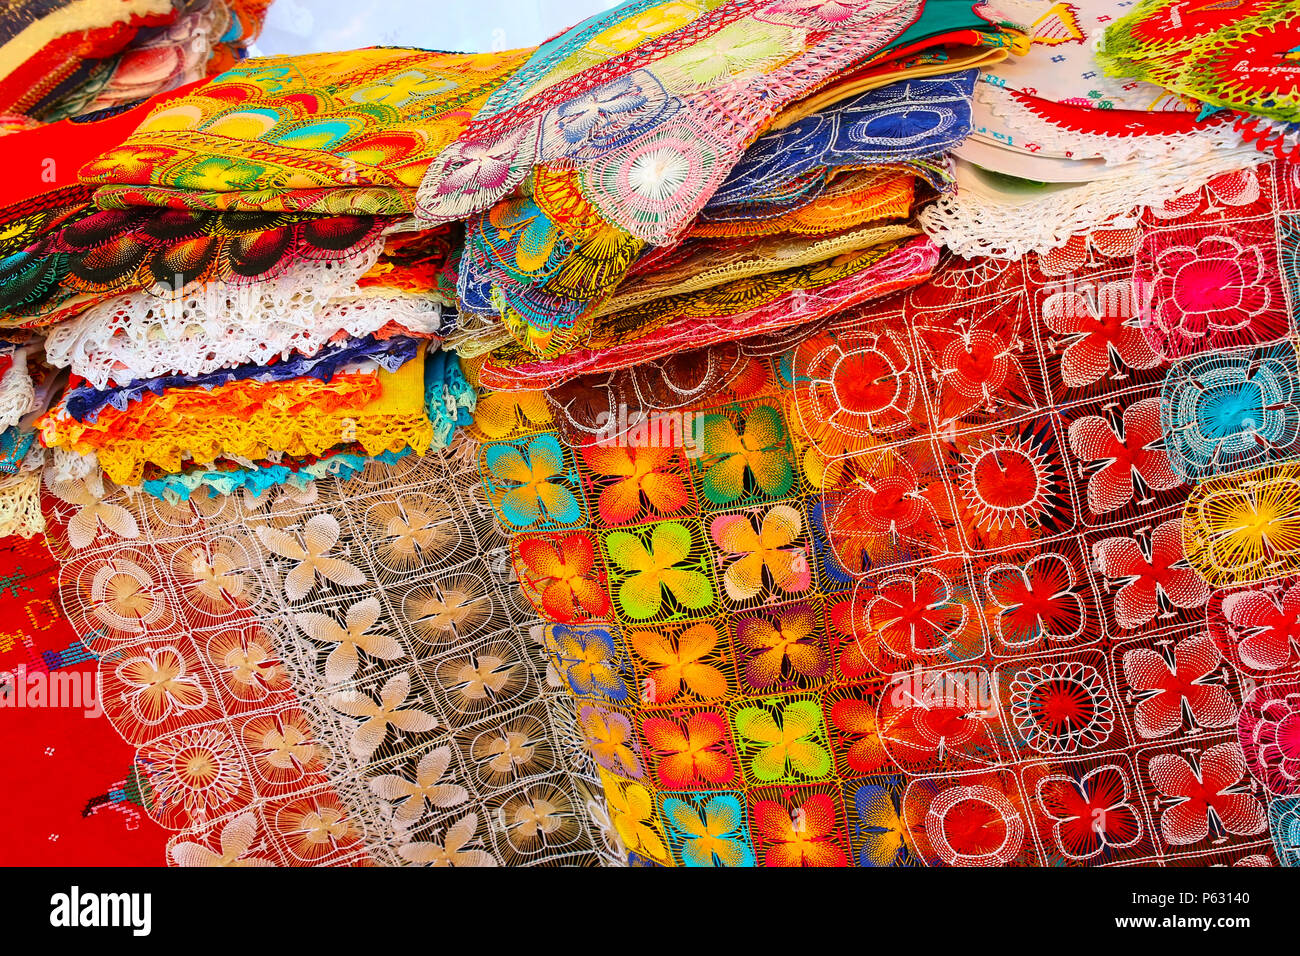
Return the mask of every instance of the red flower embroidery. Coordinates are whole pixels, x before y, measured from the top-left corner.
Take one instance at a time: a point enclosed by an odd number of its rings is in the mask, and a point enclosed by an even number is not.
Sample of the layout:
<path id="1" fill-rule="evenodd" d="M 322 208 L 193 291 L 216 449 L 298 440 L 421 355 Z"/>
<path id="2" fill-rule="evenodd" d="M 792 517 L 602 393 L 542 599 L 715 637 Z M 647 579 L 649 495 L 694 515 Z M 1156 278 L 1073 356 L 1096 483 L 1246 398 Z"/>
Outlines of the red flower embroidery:
<path id="1" fill-rule="evenodd" d="M 1104 514 L 1122 508 L 1134 500 L 1140 484 L 1150 491 L 1167 491 L 1184 483 L 1171 467 L 1165 449 L 1161 446 L 1160 399 L 1153 396 L 1128 406 L 1122 413 L 1122 433 L 1118 434 L 1105 418 L 1095 415 L 1082 417 L 1070 425 L 1068 437 L 1073 453 L 1095 471 L 1088 480 L 1087 499 L 1089 507 L 1094 514 Z M 1153 499 L 1148 496 L 1139 499 L 1138 504 L 1151 504 Z"/>
<path id="2" fill-rule="evenodd" d="M 1267 585 L 1253 589 L 1231 592 L 1216 600 L 1218 615 L 1212 605 L 1209 623 L 1211 632 L 1227 652 L 1234 642 L 1236 655 L 1243 667 L 1261 671 L 1274 671 L 1294 660 L 1300 647 L 1300 582 L 1289 585 Z"/>
<path id="3" fill-rule="evenodd" d="M 1079 595 L 1074 567 L 1066 557 L 1053 551 L 1037 555 L 1024 565 L 1000 564 L 989 569 L 985 576 L 985 585 L 990 598 L 999 610 L 993 620 L 994 629 L 1003 644 L 1013 647 L 1032 647 L 1045 639 L 1055 643 L 1070 641 L 1081 634 L 1085 624 L 1084 606 Z"/>
<path id="4" fill-rule="evenodd" d="M 1165 600 L 1177 608 L 1188 609 L 1203 606 L 1210 597 L 1210 587 L 1188 564 L 1184 556 L 1180 519 L 1176 518 L 1162 523 L 1150 535 L 1149 557 L 1133 537 L 1110 537 L 1094 544 L 1094 556 L 1098 567 L 1105 576 L 1120 585 L 1113 598 L 1114 615 L 1119 626 L 1130 629 L 1144 626 L 1162 612 L 1161 601 Z M 1171 611 L 1165 610 L 1162 616 L 1171 616 Z"/>
<path id="5" fill-rule="evenodd" d="M 768 845 L 765 856 L 765 866 L 791 867 L 798 866 L 847 866 L 846 852 L 834 842 L 837 820 L 835 807 L 830 795 L 814 794 L 792 813 L 774 800 L 761 800 L 754 807 L 754 822 L 762 838 Z"/>
<path id="6" fill-rule="evenodd" d="M 610 611 L 609 600 L 605 590 L 594 571 L 595 556 L 592 541 L 585 534 L 573 534 L 558 540 L 543 538 L 526 538 L 519 542 L 518 553 L 522 568 L 521 578 L 528 589 L 535 592 L 542 611 L 553 621 L 564 623 L 603 617 Z"/>
<path id="7" fill-rule="evenodd" d="M 884 673 L 892 673 L 909 664 L 935 661 L 953 653 L 960 643 L 970 612 L 968 604 L 958 599 L 948 578 L 936 569 L 924 568 L 913 574 L 891 576 L 879 583 L 874 594 L 862 607 L 861 618 L 853 632 L 865 643 L 864 655 Z"/>
<path id="8" fill-rule="evenodd" d="M 1211 813 L 1223 831 L 1230 835 L 1253 836 L 1267 830 L 1267 816 L 1259 800 L 1240 789 L 1248 767 L 1241 750 L 1236 743 L 1222 743 L 1204 750 L 1195 768 L 1182 754 L 1164 753 L 1152 758 L 1147 768 L 1154 787 L 1173 803 L 1161 815 L 1159 825 L 1162 835 L 1171 846 L 1183 846 L 1197 843 L 1209 837 Z"/>
<path id="9" fill-rule="evenodd" d="M 1245 329 L 1275 306 L 1270 280 L 1270 269 L 1259 246 L 1244 246 L 1233 237 L 1220 235 L 1203 237 L 1194 245 L 1172 245 L 1155 253 L 1153 299 L 1151 320 L 1159 339 L 1165 340 L 1165 351 L 1172 357 L 1203 348 L 1202 340 L 1217 333 Z"/>
<path id="10" fill-rule="evenodd" d="M 643 733 L 651 749 L 659 755 L 657 774 L 661 785 L 668 789 L 682 790 L 697 786 L 725 784 L 732 780 L 736 771 L 727 754 L 727 722 L 721 714 L 704 711 L 691 714 L 684 727 L 677 721 L 665 718 L 647 718 L 643 724 Z"/>
<path id="11" fill-rule="evenodd" d="M 1066 345 L 1061 355 L 1060 374 L 1066 387 L 1077 388 L 1099 382 L 1111 368 L 1113 356 L 1125 369 L 1142 370 L 1156 367 L 1162 361 L 1143 333 L 1140 322 L 1140 307 L 1129 281 L 1104 283 L 1091 298 L 1078 291 L 1068 291 L 1054 294 L 1045 301 L 1042 308 L 1043 321 L 1054 334 L 1065 337 Z"/>
<path id="12" fill-rule="evenodd" d="M 1245 702 L 1240 716 L 1239 739 L 1252 774 L 1271 792 L 1280 796 L 1300 795 L 1300 683 L 1292 681 L 1258 688 Z"/>
<path id="13" fill-rule="evenodd" d="M 1167 736 L 1177 731 L 1183 724 L 1182 708 L 1185 702 L 1197 724 L 1207 729 L 1228 726 L 1236 719 L 1237 709 L 1228 688 L 1211 680 L 1224 660 L 1209 635 L 1199 635 L 1182 641 L 1173 650 L 1173 665 L 1158 651 L 1148 648 L 1139 648 L 1127 652 L 1122 659 L 1125 677 L 1130 687 L 1140 697 L 1134 712 L 1134 724 L 1140 736 L 1150 738 Z"/>
<path id="14" fill-rule="evenodd" d="M 1053 821 L 1052 832 L 1060 852 L 1069 859 L 1079 861 L 1092 859 L 1108 849 L 1120 849 L 1134 845 L 1142 838 L 1143 826 L 1130 801 L 1128 781 L 1123 770 L 1115 765 L 1106 765 L 1090 771 L 1079 779 L 1063 776 L 1049 776 L 1038 782 L 1037 799 L 1044 813 Z"/>

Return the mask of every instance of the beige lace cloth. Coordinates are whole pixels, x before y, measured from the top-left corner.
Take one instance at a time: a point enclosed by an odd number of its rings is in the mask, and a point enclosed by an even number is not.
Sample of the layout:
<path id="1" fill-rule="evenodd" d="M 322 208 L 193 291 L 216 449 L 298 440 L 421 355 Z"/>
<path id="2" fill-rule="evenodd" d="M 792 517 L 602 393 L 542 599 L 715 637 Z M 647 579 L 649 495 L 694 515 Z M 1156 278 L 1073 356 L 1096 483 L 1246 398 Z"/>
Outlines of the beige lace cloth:
<path id="1" fill-rule="evenodd" d="M 322 479 L 306 490 L 203 499 L 175 506 L 104 484 L 99 476 L 49 481 L 44 503 L 50 546 L 60 561 L 66 614 L 98 656 L 106 714 L 119 734 L 134 745 L 152 816 L 175 833 L 168 845 L 168 863 L 180 865 L 617 865 L 623 854 L 610 827 L 596 771 L 580 742 L 573 705 L 528 632 L 537 619 L 511 579 L 505 539 L 495 530 L 474 464 L 475 444 L 465 441 L 445 452 L 368 470 L 346 484 Z"/>

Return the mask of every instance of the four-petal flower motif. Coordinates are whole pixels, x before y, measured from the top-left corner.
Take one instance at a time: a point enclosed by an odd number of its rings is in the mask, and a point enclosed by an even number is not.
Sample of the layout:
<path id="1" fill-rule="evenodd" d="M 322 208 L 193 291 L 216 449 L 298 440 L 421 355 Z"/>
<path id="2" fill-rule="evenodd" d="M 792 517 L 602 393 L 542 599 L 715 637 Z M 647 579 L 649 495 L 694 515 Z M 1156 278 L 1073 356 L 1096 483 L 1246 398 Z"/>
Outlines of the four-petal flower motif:
<path id="1" fill-rule="evenodd" d="M 1044 552 L 1019 565 L 997 563 L 985 573 L 985 587 L 997 611 L 992 621 L 994 631 L 1005 646 L 1017 648 L 1039 648 L 1045 642 L 1054 645 L 1072 641 L 1082 634 L 1087 621 L 1074 566 L 1066 556 L 1056 552 Z"/>
<path id="2" fill-rule="evenodd" d="M 1087 487 L 1087 503 L 1093 515 L 1104 515 L 1129 505 L 1138 497 L 1139 482 L 1148 493 L 1168 491 L 1182 485 L 1183 479 L 1171 466 L 1161 425 L 1161 399 L 1152 397 L 1140 400 L 1123 409 L 1121 430 L 1117 432 L 1113 424 L 1100 415 L 1083 416 L 1071 423 L 1068 434 L 1071 450 L 1091 472 Z M 1136 503 L 1150 505 L 1154 499 L 1148 494 Z"/>
<path id="3" fill-rule="evenodd" d="M 772 591 L 789 595 L 805 592 L 811 587 L 812 575 L 805 546 L 796 545 L 803 532 L 803 520 L 799 511 L 789 505 L 777 504 L 764 514 L 757 529 L 748 515 L 721 515 L 712 519 L 711 532 L 714 542 L 724 555 L 723 585 L 729 597 L 736 602 L 744 602 L 761 595 L 767 586 L 765 579 L 770 579 Z"/>
<path id="4" fill-rule="evenodd" d="M 657 775 L 662 787 L 673 790 L 683 790 L 696 786 L 708 787 L 728 784 L 734 779 L 736 771 L 729 757 L 729 745 L 726 720 L 722 714 L 710 711 L 695 711 L 683 723 L 664 717 L 649 717 L 643 722 L 642 731 L 650 747 L 658 755 Z"/>
<path id="5" fill-rule="evenodd" d="M 1181 640 L 1173 649 L 1172 663 L 1156 649 L 1136 648 L 1125 653 L 1123 659 L 1124 676 L 1138 698 L 1133 717 L 1135 728 L 1140 736 L 1146 739 L 1169 736 L 1183 727 L 1184 707 L 1197 725 L 1204 728 L 1219 728 L 1231 725 L 1237 717 L 1237 707 L 1224 679 L 1217 677 L 1221 667 L 1226 674 L 1227 668 L 1217 647 L 1209 635 L 1201 634 Z"/>
<path id="6" fill-rule="evenodd" d="M 359 652 L 364 652 L 368 657 L 392 662 L 405 654 L 402 646 L 390 634 L 370 632 L 381 616 L 381 606 L 376 598 L 370 597 L 350 606 L 345 613 L 345 623 L 341 626 L 332 616 L 316 612 L 303 612 L 294 616 L 295 623 L 309 638 L 322 643 L 334 645 L 326 659 L 325 676 L 327 683 L 338 683 L 349 679 L 355 675 L 360 666 Z"/>
<path id="7" fill-rule="evenodd" d="M 1052 821 L 1051 829 L 1058 851 L 1068 860 L 1082 862 L 1094 859 L 1109 851 L 1121 850 L 1135 845 L 1143 838 L 1144 829 L 1139 811 L 1135 809 L 1126 772 L 1116 765 L 1107 764 L 1088 771 L 1079 777 L 1055 773 L 1038 781 L 1035 796 L 1040 808 Z"/>
<path id="8" fill-rule="evenodd" d="M 511 443 L 489 445 L 483 453 L 488 492 L 495 508 L 509 527 L 521 530 L 559 525 L 570 525 L 581 519 L 582 507 L 570 486 L 576 478 L 566 466 L 564 452 L 554 434 L 543 434 L 530 439 L 522 449 Z"/>
<path id="9" fill-rule="evenodd" d="M 1155 368 L 1161 363 L 1161 358 L 1148 341 L 1141 326 L 1141 308 L 1130 281 L 1103 283 L 1092 297 L 1076 290 L 1054 293 L 1045 300 L 1042 307 L 1042 320 L 1051 332 L 1062 337 L 1065 344 L 1060 357 L 1060 374 L 1067 388 L 1080 388 L 1095 384 L 1113 370 L 1117 378 L 1131 371 L 1142 371 Z M 1049 344 L 1055 347 L 1059 344 L 1054 338 Z"/>
<path id="10" fill-rule="evenodd" d="M 786 494 L 793 485 L 793 472 L 787 447 L 788 440 L 780 412 L 772 405 L 760 404 L 747 414 L 742 431 L 738 431 L 728 414 L 717 413 L 704 416 L 701 445 L 703 474 L 703 492 L 711 503 L 725 505 L 745 497 L 751 487 L 774 498 Z"/>
<path id="11" fill-rule="evenodd" d="M 363 692 L 340 692 L 331 696 L 329 705 L 341 713 L 361 719 L 352 736 L 350 745 L 353 753 L 361 759 L 369 759 L 386 738 L 390 727 L 410 733 L 426 732 L 435 728 L 439 722 L 435 716 L 418 707 L 403 708 L 411 691 L 411 680 L 409 672 L 400 672 L 387 680 L 381 689 L 378 702 Z"/>
<path id="12" fill-rule="evenodd" d="M 756 782 L 769 783 L 791 777 L 795 778 L 816 779 L 826 775 L 831 770 L 831 757 L 825 743 L 821 706 L 815 700 L 793 700 L 780 707 L 780 721 L 765 707 L 743 707 L 736 711 L 734 719 L 737 736 L 748 759 L 747 772 Z"/>
<path id="13" fill-rule="evenodd" d="M 832 798 L 825 794 L 813 794 L 790 811 L 774 800 L 761 800 L 754 805 L 754 828 L 766 845 L 764 864 L 769 867 L 822 866 L 847 866 L 847 857 L 839 842 L 837 811 Z"/>
<path id="14" fill-rule="evenodd" d="M 285 596 L 294 601 L 301 600 L 314 588 L 317 576 L 342 586 L 362 586 L 367 581 L 361 569 L 348 561 L 328 556 L 328 552 L 338 543 L 341 530 L 338 521 L 333 515 L 327 513 L 316 515 L 307 520 L 300 535 L 276 527 L 262 526 L 257 527 L 257 535 L 268 551 L 297 563 L 284 577 Z"/>
<path id="15" fill-rule="evenodd" d="M 714 602 L 714 589 L 710 576 L 698 568 L 704 565 L 701 559 L 692 557 L 696 544 L 691 529 L 677 521 L 655 524 L 650 531 L 648 548 L 640 536 L 629 532 L 612 532 L 605 537 L 605 548 L 611 562 L 625 574 L 617 589 L 618 607 L 631 620 L 647 620 L 661 614 L 667 596 L 675 604 L 689 611 L 698 611 L 708 607 Z"/>
<path id="16" fill-rule="evenodd" d="M 535 593 L 539 609 L 551 619 L 563 623 L 603 617 L 609 612 L 609 600 L 595 564 L 595 553 L 591 538 L 584 534 L 571 534 L 560 539 L 526 538 L 518 542 L 518 554 L 521 567 L 520 577 Z"/>
<path id="17" fill-rule="evenodd" d="M 1182 521 L 1175 517 L 1160 524 L 1151 532 L 1149 546 L 1145 551 L 1134 537 L 1108 537 L 1097 542 L 1093 549 L 1097 565 L 1102 574 L 1117 586 L 1113 599 L 1114 616 L 1120 627 L 1131 629 L 1143 627 L 1159 615 L 1164 616 L 1173 612 L 1161 610 L 1161 599 L 1167 600 L 1174 608 L 1191 609 L 1204 606 L 1210 598 L 1210 588 L 1202 576 L 1189 565 L 1184 555 Z"/>
<path id="18" fill-rule="evenodd" d="M 1213 745 L 1202 752 L 1194 763 L 1181 753 L 1161 753 L 1149 759 L 1148 772 L 1153 786 L 1168 802 L 1159 819 L 1160 833 L 1171 847 L 1189 846 L 1205 840 L 1211 833 L 1211 816 L 1224 833 L 1233 836 L 1255 836 L 1267 830 L 1267 815 L 1259 800 L 1245 788 L 1248 778 L 1246 761 L 1239 746 L 1234 742 Z"/>
<path id="19" fill-rule="evenodd" d="M 673 796 L 664 801 L 663 812 L 671 835 L 679 842 L 682 860 L 688 866 L 754 867 L 754 855 L 747 838 L 744 825 L 744 809 L 740 798 L 730 794 L 716 794 L 697 804 Z"/>
<path id="20" fill-rule="evenodd" d="M 469 792 L 461 785 L 444 781 L 452 758 L 451 747 L 444 745 L 428 751 L 419 760 L 413 781 L 399 774 L 386 774 L 373 778 L 369 786 L 380 798 L 394 803 L 393 820 L 399 828 L 408 827 L 420 817 L 426 805 L 441 809 L 455 806 L 469 800 Z"/>

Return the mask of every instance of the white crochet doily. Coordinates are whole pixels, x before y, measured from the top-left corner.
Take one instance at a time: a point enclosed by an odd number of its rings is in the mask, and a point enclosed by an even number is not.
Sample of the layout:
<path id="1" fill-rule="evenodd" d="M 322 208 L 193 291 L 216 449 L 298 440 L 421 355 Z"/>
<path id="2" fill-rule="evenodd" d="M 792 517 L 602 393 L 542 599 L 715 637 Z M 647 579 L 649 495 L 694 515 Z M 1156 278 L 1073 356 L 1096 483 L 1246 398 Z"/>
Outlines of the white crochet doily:
<path id="1" fill-rule="evenodd" d="M 1225 150 L 1186 164 L 1134 164 L 1120 174 L 1082 184 L 1050 184 L 1031 191 L 1017 190 L 959 160 L 956 193 L 943 196 L 919 213 L 921 228 L 936 243 L 968 258 L 987 256 L 1017 260 L 1031 252 L 1041 253 L 1064 245 L 1072 237 L 1103 228 L 1127 228 L 1135 226 L 1142 211 L 1200 187 L 1218 175 L 1255 166 L 1266 158 L 1253 148 Z"/>
<path id="2" fill-rule="evenodd" d="M 98 388 L 168 374 L 196 375 L 248 363 L 264 364 L 295 352 L 310 355 L 341 332 L 354 337 L 374 332 L 393 322 L 417 334 L 433 334 L 439 327 L 442 306 L 426 297 L 385 290 L 384 295 L 358 291 L 356 282 L 376 261 L 382 246 L 377 243 L 364 254 L 342 262 L 304 262 L 273 282 L 244 285 L 213 284 L 177 299 L 141 292 L 115 298 L 52 330 L 45 346 L 49 363 L 70 369 Z"/>

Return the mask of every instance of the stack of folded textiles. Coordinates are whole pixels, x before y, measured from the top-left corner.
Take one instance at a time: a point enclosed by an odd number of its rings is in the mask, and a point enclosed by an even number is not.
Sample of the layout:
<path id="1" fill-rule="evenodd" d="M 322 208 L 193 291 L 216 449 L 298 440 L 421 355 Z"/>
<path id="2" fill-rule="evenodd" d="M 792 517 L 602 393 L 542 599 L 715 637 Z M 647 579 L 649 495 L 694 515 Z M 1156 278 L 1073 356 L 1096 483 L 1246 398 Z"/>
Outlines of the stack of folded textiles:
<path id="1" fill-rule="evenodd" d="M 84 0 L 15 0 L 0 23 L 0 114 L 15 114 L 47 122 L 129 104 L 226 69 L 244 56 L 260 29 L 270 0 L 115 0 L 101 3 Z"/>
<path id="2" fill-rule="evenodd" d="M 456 325 L 454 264 L 463 230 L 458 224 L 425 227 L 411 219 L 415 190 L 431 158 L 454 138 L 473 110 L 522 58 L 518 53 L 484 56 L 373 49 L 350 54 L 250 61 L 197 88 L 163 95 L 130 110 L 11 134 L 10 143 L 26 155 L 48 155 L 55 182 L 10 204 L 0 323 L 34 342 L 43 363 L 67 377 L 37 427 L 62 479 L 86 475 L 97 466 L 113 481 L 171 497 L 308 481 L 313 476 L 351 474 L 378 456 L 385 460 L 446 445 L 473 406 L 474 394 L 454 355 L 438 352 L 441 340 Z M 47 409 L 27 401 L 23 414 Z"/>
<path id="3" fill-rule="evenodd" d="M 444 447 L 475 401 L 457 354 L 484 385 L 529 386 L 810 322 L 925 279 L 938 254 L 917 226 L 916 211 L 953 184 L 946 152 L 968 134 L 976 69 L 1005 57 L 1011 36 L 963 3 L 938 2 L 921 11 L 879 3 L 847 16 L 788 10 L 760 16 L 746 5 L 707 14 L 717 31 L 700 43 L 674 19 L 647 64 L 612 78 L 580 66 L 641 35 L 587 27 L 541 49 L 472 56 L 389 49 L 252 60 L 198 86 L 160 94 L 125 112 L 113 110 L 9 134 L 15 150 L 50 157 L 38 191 L 11 185 L 0 323 L 28 338 L 52 381 L 44 406 L 28 402 L 26 444 L 54 450 L 52 477 L 62 481 L 100 470 L 111 481 L 175 499 L 355 473 L 367 460 Z"/>

